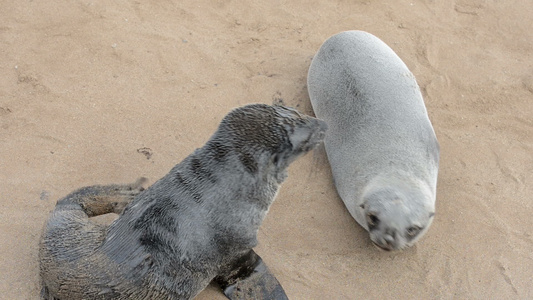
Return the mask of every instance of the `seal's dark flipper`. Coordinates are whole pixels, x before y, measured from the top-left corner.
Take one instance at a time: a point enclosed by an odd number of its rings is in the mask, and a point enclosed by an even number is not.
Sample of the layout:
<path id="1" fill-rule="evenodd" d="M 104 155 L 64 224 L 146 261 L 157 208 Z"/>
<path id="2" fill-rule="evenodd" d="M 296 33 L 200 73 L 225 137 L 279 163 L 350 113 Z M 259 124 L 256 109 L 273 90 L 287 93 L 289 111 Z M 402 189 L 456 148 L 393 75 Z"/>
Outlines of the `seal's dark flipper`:
<path id="1" fill-rule="evenodd" d="M 247 254 L 235 261 L 225 274 L 221 274 L 215 278 L 214 282 L 218 283 L 227 297 L 232 300 L 258 299 L 271 300 L 284 300 L 288 299 L 282 287 L 278 281 L 270 271 L 261 258 L 252 249 Z"/>

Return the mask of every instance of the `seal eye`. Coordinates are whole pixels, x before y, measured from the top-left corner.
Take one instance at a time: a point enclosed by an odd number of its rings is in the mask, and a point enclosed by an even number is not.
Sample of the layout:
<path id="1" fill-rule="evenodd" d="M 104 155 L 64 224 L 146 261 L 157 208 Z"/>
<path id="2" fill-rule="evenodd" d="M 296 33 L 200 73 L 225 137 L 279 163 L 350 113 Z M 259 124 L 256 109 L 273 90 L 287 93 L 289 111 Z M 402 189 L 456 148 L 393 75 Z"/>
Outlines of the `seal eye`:
<path id="1" fill-rule="evenodd" d="M 412 226 L 407 229 L 407 234 L 412 237 L 416 236 L 419 232 L 420 232 L 421 228 L 417 226 Z"/>
<path id="2" fill-rule="evenodd" d="M 379 218 L 375 215 L 371 213 L 367 214 L 367 222 L 369 227 L 373 227 L 377 225 L 379 222 Z"/>

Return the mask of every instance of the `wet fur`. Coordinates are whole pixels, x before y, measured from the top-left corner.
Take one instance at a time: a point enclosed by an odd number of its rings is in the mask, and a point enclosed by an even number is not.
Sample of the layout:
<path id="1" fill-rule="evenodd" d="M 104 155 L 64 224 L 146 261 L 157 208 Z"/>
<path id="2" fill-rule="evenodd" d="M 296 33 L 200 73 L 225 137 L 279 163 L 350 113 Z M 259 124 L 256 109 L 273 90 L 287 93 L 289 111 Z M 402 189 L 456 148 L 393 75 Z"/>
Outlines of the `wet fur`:
<path id="1" fill-rule="evenodd" d="M 311 149 L 322 140 L 326 128 L 324 122 L 300 114 L 294 110 L 280 106 L 256 104 L 235 109 L 226 116 L 215 133 L 205 145 L 195 151 L 144 192 L 138 183 L 132 185 L 94 186 L 76 191 L 58 202 L 46 225 L 40 245 L 40 272 L 43 284 L 43 298 L 48 299 L 192 299 L 216 277 L 228 280 L 243 257 L 248 257 L 257 242 L 257 231 L 286 175 L 286 169 L 291 162 Z M 96 225 L 89 218 L 93 206 L 102 207 L 101 202 L 119 203 L 132 200 L 119 217 L 110 227 Z M 120 212 L 122 205 L 112 204 L 98 213 Z M 110 197 L 110 191 L 117 191 L 118 197 Z"/>
<path id="2" fill-rule="evenodd" d="M 369 231 L 372 241 L 387 250 L 400 249 L 413 245 L 425 232 L 431 224 L 435 210 L 436 188 L 439 157 L 439 146 L 425 107 L 420 90 L 413 75 L 393 50 L 375 36 L 361 31 L 346 31 L 333 36 L 325 41 L 312 61 L 308 76 L 308 88 L 313 108 L 317 117 L 325 120 L 329 127 L 324 143 L 338 192 L 351 214 L 359 224 Z M 412 230 L 415 225 L 419 230 L 416 235 L 406 234 Z"/>

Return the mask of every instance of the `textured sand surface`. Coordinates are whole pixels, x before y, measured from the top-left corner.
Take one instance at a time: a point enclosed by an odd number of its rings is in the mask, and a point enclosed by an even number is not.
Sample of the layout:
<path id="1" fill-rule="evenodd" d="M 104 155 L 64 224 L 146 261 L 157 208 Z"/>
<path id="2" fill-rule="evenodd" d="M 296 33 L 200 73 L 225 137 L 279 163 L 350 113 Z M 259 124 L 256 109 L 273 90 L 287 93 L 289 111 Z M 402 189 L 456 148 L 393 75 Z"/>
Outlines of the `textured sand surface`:
<path id="1" fill-rule="evenodd" d="M 383 253 L 372 246 L 366 234 L 350 216 L 335 192 L 324 151 L 318 150 L 297 161 L 260 230 L 258 251 L 282 284 L 291 299 L 520 299 L 533 298 L 533 43 L 533 1 L 435 0 L 385 1 L 250 1 L 228 0 L 206 1 L 67 1 L 0 1 L 0 226 L 0 299 L 38 299 L 39 288 L 37 246 L 42 226 L 58 198 L 79 187 L 94 184 L 130 182 L 143 175 L 154 181 L 209 138 L 223 116 L 233 107 L 254 102 L 271 103 L 278 100 L 312 114 L 306 87 L 306 73 L 312 57 L 324 40 L 339 31 L 356 29 L 371 32 L 391 46 L 415 74 L 423 93 L 428 111 L 441 145 L 441 163 L 438 186 L 436 218 L 429 232 L 414 248 L 398 253 Z M 225 299 L 211 286 L 197 299 Z"/>

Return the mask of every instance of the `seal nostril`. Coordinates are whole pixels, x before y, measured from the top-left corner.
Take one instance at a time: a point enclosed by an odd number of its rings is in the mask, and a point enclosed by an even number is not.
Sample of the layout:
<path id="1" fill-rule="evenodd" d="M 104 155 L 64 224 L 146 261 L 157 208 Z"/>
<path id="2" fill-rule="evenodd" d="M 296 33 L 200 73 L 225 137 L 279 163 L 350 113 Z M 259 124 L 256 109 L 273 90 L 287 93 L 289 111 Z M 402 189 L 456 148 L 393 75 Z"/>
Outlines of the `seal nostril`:
<path id="1" fill-rule="evenodd" d="M 393 232 L 394 233 L 385 235 L 384 239 L 386 244 L 387 244 L 387 245 L 392 247 L 394 245 L 395 241 L 395 233 Z"/>

